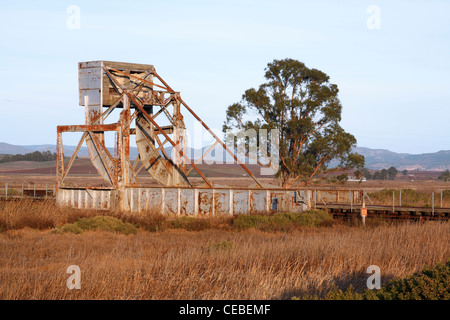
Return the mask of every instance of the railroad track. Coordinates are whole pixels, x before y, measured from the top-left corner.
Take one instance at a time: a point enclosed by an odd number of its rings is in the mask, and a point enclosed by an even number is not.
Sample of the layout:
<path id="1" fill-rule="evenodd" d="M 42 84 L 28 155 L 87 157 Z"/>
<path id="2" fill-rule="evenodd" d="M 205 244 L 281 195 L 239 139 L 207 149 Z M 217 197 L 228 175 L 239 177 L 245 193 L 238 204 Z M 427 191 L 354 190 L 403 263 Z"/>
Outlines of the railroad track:
<path id="1" fill-rule="evenodd" d="M 366 206 L 367 210 L 367 217 L 381 217 L 391 219 L 429 220 L 433 220 L 448 221 L 450 217 L 450 208 L 415 207 L 408 207 L 404 206 L 400 207 L 385 206 L 379 205 Z M 316 205 L 317 209 L 325 210 L 335 217 L 345 218 L 346 217 L 350 218 L 359 217 L 361 212 L 361 205 L 341 204 L 328 204 L 324 205 Z"/>

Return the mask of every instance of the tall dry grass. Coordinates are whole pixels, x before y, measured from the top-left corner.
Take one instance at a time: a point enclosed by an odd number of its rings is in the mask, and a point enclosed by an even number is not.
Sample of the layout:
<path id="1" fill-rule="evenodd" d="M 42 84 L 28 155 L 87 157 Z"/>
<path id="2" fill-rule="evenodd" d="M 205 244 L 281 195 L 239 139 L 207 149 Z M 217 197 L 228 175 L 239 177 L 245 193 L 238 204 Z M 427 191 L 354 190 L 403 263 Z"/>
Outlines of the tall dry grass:
<path id="1" fill-rule="evenodd" d="M 326 228 L 305 227 L 286 233 L 261 231 L 250 229 L 242 231 L 215 229 L 193 232 L 180 229 L 169 229 L 162 232 L 149 232 L 141 230 L 135 235 L 124 235 L 98 231 L 79 234 L 54 234 L 48 229 L 43 231 L 27 228 L 7 230 L 0 234 L 0 299 L 284 299 L 305 294 L 324 295 L 334 284 L 344 289 L 350 284 L 362 290 L 368 276 L 365 272 L 369 265 L 379 265 L 383 283 L 394 277 L 404 277 L 429 265 L 445 260 L 450 257 L 449 240 L 450 223 L 429 222 L 421 224 L 406 223 L 394 225 L 384 225 L 366 229 L 336 224 Z M 78 265 L 81 270 L 81 290 L 69 290 L 66 286 L 66 268 L 71 265 Z"/>
<path id="2" fill-rule="evenodd" d="M 0 231 L 15 230 L 23 228 L 29 228 L 41 230 L 50 229 L 68 223 L 72 223 L 82 218 L 88 218 L 101 215 L 116 217 L 126 222 L 129 222 L 149 231 L 156 231 L 156 226 L 171 217 L 161 215 L 157 212 L 151 212 L 144 214 L 132 214 L 127 212 L 95 210 L 77 209 L 69 207 L 58 207 L 53 199 L 38 201 L 27 199 L 13 201 L 0 201 Z"/>

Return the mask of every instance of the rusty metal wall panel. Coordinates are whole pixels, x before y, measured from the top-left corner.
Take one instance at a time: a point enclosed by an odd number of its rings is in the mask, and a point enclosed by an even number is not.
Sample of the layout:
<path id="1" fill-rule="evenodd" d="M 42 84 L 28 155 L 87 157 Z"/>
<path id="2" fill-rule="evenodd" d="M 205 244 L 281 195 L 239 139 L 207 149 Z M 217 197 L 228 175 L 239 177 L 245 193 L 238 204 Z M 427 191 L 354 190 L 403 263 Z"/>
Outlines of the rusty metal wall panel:
<path id="1" fill-rule="evenodd" d="M 214 210 L 215 208 L 214 204 L 215 192 L 214 190 L 199 190 L 198 195 L 198 203 L 199 209 L 198 213 L 202 215 L 213 215 L 215 214 Z"/>
<path id="2" fill-rule="evenodd" d="M 266 204 L 267 194 L 266 190 L 263 190 L 259 191 L 251 191 L 250 196 L 250 213 L 260 213 L 267 212 L 266 208 Z"/>
<path id="3" fill-rule="evenodd" d="M 165 189 L 164 210 L 163 214 L 178 214 L 178 190 L 176 189 Z"/>
<path id="4" fill-rule="evenodd" d="M 217 190 L 216 188 L 214 198 L 215 198 L 214 205 L 214 214 L 226 215 L 230 214 L 230 191 L 228 190 Z"/>
<path id="5" fill-rule="evenodd" d="M 146 211 L 156 213 L 161 213 L 162 211 L 162 199 L 163 201 L 162 195 L 161 188 L 146 188 L 145 195 L 145 205 Z"/>
<path id="6" fill-rule="evenodd" d="M 101 204 L 101 208 L 98 209 L 103 209 L 105 210 L 110 209 L 111 197 L 111 191 L 101 190 L 103 191 L 96 191 L 100 194 Z"/>
<path id="7" fill-rule="evenodd" d="M 84 192 L 83 194 L 82 190 L 77 190 L 76 194 L 77 200 L 77 208 L 81 209 L 84 208 Z"/>
<path id="8" fill-rule="evenodd" d="M 102 204 L 101 202 L 102 200 L 100 191 L 96 191 L 94 190 L 92 197 L 88 192 L 85 197 L 87 207 L 91 207 L 96 210 L 100 210 L 102 208 Z M 89 202 L 93 203 L 91 204 L 93 205 L 89 206 Z"/>
<path id="9" fill-rule="evenodd" d="M 194 189 L 179 189 L 180 191 L 180 208 L 179 213 L 182 215 L 194 215 L 198 214 L 198 210 L 196 213 L 196 204 L 195 206 L 196 199 L 195 195 L 197 194 L 197 198 L 198 196 L 197 191 Z M 177 198 L 175 198 L 175 205 L 177 202 Z M 197 205 L 198 203 L 198 197 L 197 199 Z"/>
<path id="10" fill-rule="evenodd" d="M 150 212 L 180 215 L 217 215 L 262 213 L 272 209 L 272 199 L 283 197 L 287 202 L 292 203 L 288 211 L 299 212 L 309 209 L 307 203 L 296 203 L 295 191 L 261 190 L 231 189 L 208 189 L 186 188 L 155 188 L 125 188 L 119 191 L 120 201 L 116 204 L 112 204 L 112 193 L 117 192 L 112 190 L 78 189 L 60 188 L 57 193 L 57 205 L 66 205 L 76 208 L 94 209 L 96 210 L 119 209 L 132 212 Z M 303 196 L 311 201 L 313 195 L 313 191 L 305 190 Z M 357 195 L 355 192 L 355 200 Z"/>
<path id="11" fill-rule="evenodd" d="M 234 190 L 233 193 L 233 213 L 236 214 L 246 214 L 248 213 L 249 199 L 249 191 L 247 190 Z"/>
<path id="12" fill-rule="evenodd" d="M 138 204 L 139 196 L 139 189 L 135 188 L 129 188 L 129 195 L 130 197 L 129 201 L 130 205 L 130 211 L 133 212 L 138 212 L 139 210 L 139 202 Z"/>
<path id="13" fill-rule="evenodd" d="M 144 188 L 138 188 L 137 190 L 138 196 L 138 212 L 140 212 L 141 213 L 146 211 L 146 189 Z"/>
<path id="14" fill-rule="evenodd" d="M 130 204 L 131 193 L 129 188 L 128 188 L 124 190 L 119 190 L 120 192 L 120 205 L 119 209 L 125 211 L 131 211 Z"/>
<path id="15" fill-rule="evenodd" d="M 75 208 L 79 208 L 79 190 L 74 190 L 73 195 L 72 204 L 73 202 L 73 207 Z"/>
<path id="16" fill-rule="evenodd" d="M 74 208 L 83 209 L 106 210 L 110 209 L 111 194 L 111 190 L 97 190 L 75 189 L 59 189 L 57 193 L 56 198 L 57 205 L 62 206 L 69 206 Z"/>
<path id="17" fill-rule="evenodd" d="M 103 74 L 101 61 L 94 62 L 84 63 L 79 63 L 79 74 L 78 78 L 79 82 L 79 105 L 84 107 L 85 101 L 85 97 L 88 97 L 89 105 L 102 105 L 102 74 Z"/>
<path id="18" fill-rule="evenodd" d="M 89 61 L 85 62 L 80 62 L 79 65 L 80 68 L 93 68 L 98 67 L 102 65 L 102 61 Z"/>

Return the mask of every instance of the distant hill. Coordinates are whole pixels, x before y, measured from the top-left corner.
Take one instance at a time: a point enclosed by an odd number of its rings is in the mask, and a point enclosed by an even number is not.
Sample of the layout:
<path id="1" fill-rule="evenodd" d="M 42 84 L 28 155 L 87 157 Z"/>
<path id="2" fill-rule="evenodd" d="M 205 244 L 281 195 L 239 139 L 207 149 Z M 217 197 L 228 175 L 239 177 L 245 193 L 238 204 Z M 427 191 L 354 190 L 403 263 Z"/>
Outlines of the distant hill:
<path id="1" fill-rule="evenodd" d="M 373 149 L 362 147 L 357 147 L 353 151 L 365 156 L 366 164 L 366 168 L 378 170 L 381 169 L 386 169 L 393 166 L 400 170 L 417 170 L 442 171 L 450 168 L 450 150 L 444 150 L 433 153 L 416 154 L 398 153 L 383 149 Z M 56 146 L 51 144 L 41 145 L 27 145 L 23 146 L 4 143 L 0 143 L 0 154 L 23 154 L 38 151 L 47 151 L 56 152 Z M 71 156 L 77 146 L 64 146 L 64 150 L 65 156 Z M 198 149 L 189 149 L 187 153 L 192 155 L 195 160 L 203 153 Z M 138 151 L 136 147 L 130 147 L 130 157 L 133 159 L 137 157 Z M 86 147 L 82 147 L 79 152 L 78 156 L 89 156 L 88 151 Z M 222 159 L 221 152 L 215 155 L 213 153 L 206 157 L 205 160 L 210 160 L 215 157 Z M 169 146 L 166 151 L 171 152 L 171 148 Z M 209 149 L 206 145 L 203 150 Z M 219 147 L 215 147 L 216 150 L 222 149 Z"/>
<path id="2" fill-rule="evenodd" d="M 370 169 L 386 169 L 393 166 L 401 170 L 414 170 L 421 169 L 419 170 L 442 171 L 450 168 L 450 150 L 444 150 L 433 153 L 416 154 L 400 153 L 396 153 L 388 150 L 380 149 L 373 149 L 361 147 L 357 147 L 354 151 L 365 156 L 366 163 L 366 167 Z"/>
<path id="3" fill-rule="evenodd" d="M 23 154 L 27 153 L 32 152 L 32 151 L 23 146 L 21 146 L 13 145 L 1 142 L 0 143 L 0 154 Z"/>

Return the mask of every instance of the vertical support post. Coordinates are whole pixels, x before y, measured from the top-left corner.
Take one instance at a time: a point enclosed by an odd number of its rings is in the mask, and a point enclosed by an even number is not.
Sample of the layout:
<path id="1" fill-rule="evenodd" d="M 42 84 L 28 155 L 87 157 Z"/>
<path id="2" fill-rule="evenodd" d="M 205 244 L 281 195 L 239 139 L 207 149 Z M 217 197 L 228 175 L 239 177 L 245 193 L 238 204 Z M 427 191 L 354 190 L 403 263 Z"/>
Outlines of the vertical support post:
<path id="1" fill-rule="evenodd" d="M 350 204 L 351 212 L 353 212 L 353 195 L 352 193 L 354 192 L 350 191 L 349 190 Z"/>
<path id="2" fill-rule="evenodd" d="M 215 189 L 212 189 L 212 208 L 211 210 L 212 216 L 215 216 Z"/>
<path id="3" fill-rule="evenodd" d="M 174 126 L 173 137 L 174 142 L 179 148 L 184 155 L 186 151 L 186 130 L 184 126 L 184 122 L 182 120 L 183 116 L 181 115 L 180 108 L 181 105 L 179 93 L 175 93 L 171 95 L 173 99 L 173 117 L 175 124 Z M 174 177 L 180 178 L 180 175 L 176 174 L 178 168 L 183 172 L 187 171 L 186 170 L 186 161 L 184 157 L 174 148 L 172 150 L 172 160 L 175 164 L 179 168 L 174 167 L 172 168 Z M 180 181 L 176 181 L 177 184 Z"/>
<path id="4" fill-rule="evenodd" d="M 393 195 L 392 206 L 392 211 L 394 214 L 395 210 L 395 191 L 393 191 Z"/>
<path id="5" fill-rule="evenodd" d="M 399 193 L 400 191 L 399 200 L 399 205 L 401 208 L 402 204 L 402 191 L 401 189 L 400 189 Z"/>
<path id="6" fill-rule="evenodd" d="M 362 223 L 364 227 L 365 225 L 365 219 L 367 214 L 367 210 L 365 206 L 365 201 L 364 194 L 363 192 L 362 199 L 362 204 L 361 211 Z"/>
<path id="7" fill-rule="evenodd" d="M 122 177 L 119 181 L 121 180 L 123 185 L 129 185 L 131 181 L 131 175 L 129 161 L 130 134 L 130 101 L 128 95 L 125 94 L 123 97 L 123 109 L 121 113 L 120 119 L 121 125 L 121 139 L 120 160 Z"/>
<path id="8" fill-rule="evenodd" d="M 252 192 L 249 188 L 248 192 L 247 207 L 247 214 L 250 214 L 251 212 L 251 200 Z"/>
<path id="9" fill-rule="evenodd" d="M 233 189 L 230 189 L 229 192 L 229 214 L 232 215 L 234 214 L 233 209 L 233 203 L 234 201 L 233 196 L 234 198 L 233 193 Z"/>
<path id="10" fill-rule="evenodd" d="M 434 217 L 434 192 L 432 192 L 432 214 Z"/>
<path id="11" fill-rule="evenodd" d="M 161 193 L 161 214 L 164 214 L 165 210 L 165 188 L 162 188 Z"/>
<path id="12" fill-rule="evenodd" d="M 317 190 L 314 190 L 314 209 L 316 209 L 317 197 Z"/>
<path id="13" fill-rule="evenodd" d="M 177 188 L 177 215 L 180 216 L 181 212 L 181 189 L 179 188 Z"/>
<path id="14" fill-rule="evenodd" d="M 194 191 L 194 215 L 197 216 L 199 211 L 199 192 L 197 188 L 195 188 Z"/>
<path id="15" fill-rule="evenodd" d="M 8 198 L 8 183 L 5 183 L 5 195 L 7 201 Z"/>
<path id="16" fill-rule="evenodd" d="M 270 211 L 270 194 L 269 190 L 266 190 L 266 212 L 269 213 Z"/>

